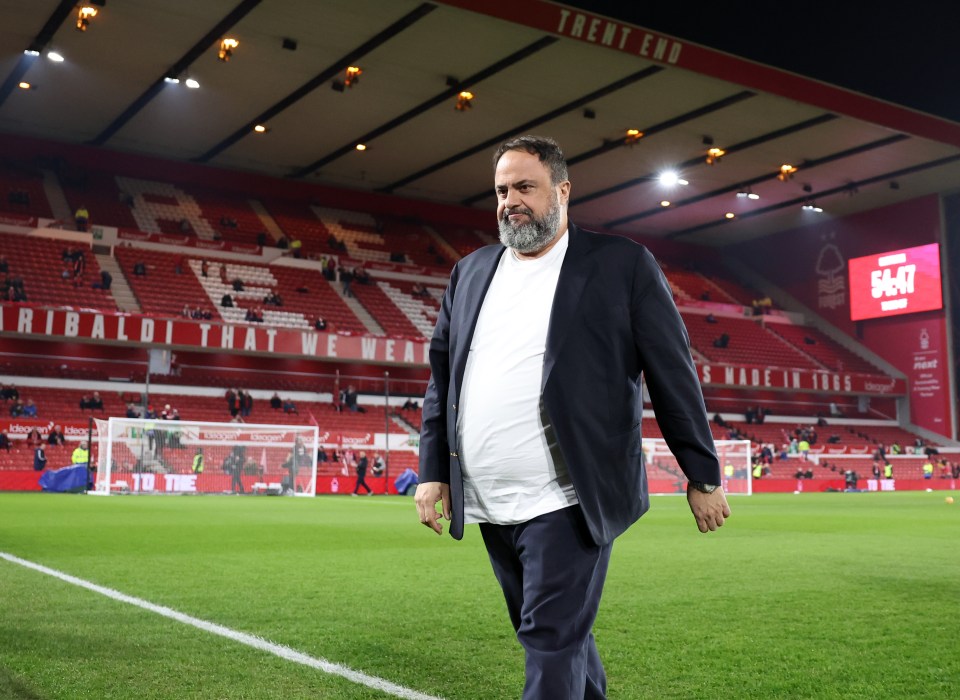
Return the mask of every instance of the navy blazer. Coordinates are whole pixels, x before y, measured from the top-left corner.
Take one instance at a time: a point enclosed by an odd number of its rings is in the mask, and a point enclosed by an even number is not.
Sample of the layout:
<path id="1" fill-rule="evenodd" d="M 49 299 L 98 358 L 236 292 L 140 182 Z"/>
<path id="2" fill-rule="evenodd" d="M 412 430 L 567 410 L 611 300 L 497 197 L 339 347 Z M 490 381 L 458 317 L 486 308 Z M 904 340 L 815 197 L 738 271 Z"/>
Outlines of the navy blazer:
<path id="1" fill-rule="evenodd" d="M 593 539 L 598 544 L 607 544 L 624 531 L 649 508 L 647 481 L 641 447 L 642 398 L 640 377 L 643 372 L 661 431 L 688 479 L 720 484 L 720 469 L 685 327 L 674 303 L 670 286 L 648 249 L 624 237 L 594 233 L 568 224 L 569 245 L 560 272 L 548 328 L 543 368 L 541 410 L 545 411 L 544 424 L 551 424 Z M 458 540 L 463 536 L 463 483 L 458 454 L 457 415 L 467 357 L 482 304 L 505 247 L 493 244 L 476 251 L 455 264 L 430 345 L 431 377 L 423 403 L 419 469 L 421 482 L 440 482 L 450 484 L 452 517 L 449 533 Z"/>

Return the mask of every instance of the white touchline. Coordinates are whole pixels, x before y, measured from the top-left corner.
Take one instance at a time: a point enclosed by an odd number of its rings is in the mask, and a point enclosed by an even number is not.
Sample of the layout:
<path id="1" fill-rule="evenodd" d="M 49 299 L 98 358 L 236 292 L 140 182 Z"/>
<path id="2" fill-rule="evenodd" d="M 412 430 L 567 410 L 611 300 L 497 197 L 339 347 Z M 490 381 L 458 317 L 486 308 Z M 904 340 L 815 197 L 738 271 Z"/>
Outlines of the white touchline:
<path id="1" fill-rule="evenodd" d="M 392 696 L 409 700 L 443 700 L 438 697 L 425 694 L 320 658 L 315 658 L 286 646 L 274 643 L 247 633 L 241 632 L 179 612 L 173 609 L 155 604 L 27 560 L 0 551 L 0 558 L 100 594 L 112 599 L 133 605 L 177 621 L 269 653 L 289 661 L 295 662 L 382 692 Z"/>

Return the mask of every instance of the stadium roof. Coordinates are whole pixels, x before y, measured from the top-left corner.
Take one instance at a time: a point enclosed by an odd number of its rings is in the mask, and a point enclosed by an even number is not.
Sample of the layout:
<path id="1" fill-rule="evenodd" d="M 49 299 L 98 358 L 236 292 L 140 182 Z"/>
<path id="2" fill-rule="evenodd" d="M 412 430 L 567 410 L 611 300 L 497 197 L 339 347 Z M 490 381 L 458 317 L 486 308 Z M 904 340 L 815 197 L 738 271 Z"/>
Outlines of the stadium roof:
<path id="1" fill-rule="evenodd" d="M 571 164 L 572 217 L 580 223 L 621 232 L 713 244 L 731 243 L 799 226 L 823 216 L 841 216 L 948 189 L 960 180 L 960 124 L 618 21 L 543 0 L 421 2 L 417 0 L 224 0 L 106 3 L 84 32 L 78 31 L 75 0 L 35 0 L 6 11 L 0 33 L 0 130 L 302 179 L 336 186 L 387 192 L 410 198 L 493 208 L 490 153 L 500 139 L 528 131 L 558 138 Z M 240 42 L 227 63 L 217 59 L 220 41 L 229 36 Z M 690 184 L 667 187 L 657 177 L 671 168 Z M 362 68 L 358 83 L 337 91 L 350 65 Z M 469 109 L 454 109 L 461 90 L 475 94 Z M 705 162 L 711 146 L 727 152 L 712 166 Z M 792 175 L 776 178 L 785 163 L 798 168 Z M 51 50 L 66 58 L 60 64 L 46 59 Z M 642 137 L 628 138 L 627 129 L 640 130 Z M 188 77 L 200 83 L 196 90 L 186 87 Z M 812 202 L 825 211 L 801 210 Z"/>

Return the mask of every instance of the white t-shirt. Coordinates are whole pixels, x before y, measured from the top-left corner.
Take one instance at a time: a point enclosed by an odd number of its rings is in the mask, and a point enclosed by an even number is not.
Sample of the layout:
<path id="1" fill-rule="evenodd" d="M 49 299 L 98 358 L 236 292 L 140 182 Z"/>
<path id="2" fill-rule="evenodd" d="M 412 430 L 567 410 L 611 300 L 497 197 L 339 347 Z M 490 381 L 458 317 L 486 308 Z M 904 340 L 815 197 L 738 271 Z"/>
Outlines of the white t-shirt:
<path id="1" fill-rule="evenodd" d="M 464 480 L 464 514 L 466 523 L 485 522 L 504 525 L 515 524 L 578 503 L 574 487 L 554 445 L 550 445 L 540 409 L 543 364 L 549 321 L 560 270 L 569 243 L 566 231 L 545 256 L 531 260 L 518 260 L 511 249 L 503 253 L 481 308 L 466 364 L 458 423 L 461 466 Z"/>

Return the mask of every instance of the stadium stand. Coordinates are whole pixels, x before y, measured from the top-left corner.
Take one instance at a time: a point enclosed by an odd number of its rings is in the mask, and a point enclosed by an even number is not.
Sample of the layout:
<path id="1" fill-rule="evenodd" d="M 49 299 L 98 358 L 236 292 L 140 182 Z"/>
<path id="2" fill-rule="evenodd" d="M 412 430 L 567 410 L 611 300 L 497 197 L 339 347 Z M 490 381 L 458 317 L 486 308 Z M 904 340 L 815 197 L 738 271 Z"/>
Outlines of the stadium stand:
<path id="1" fill-rule="evenodd" d="M 5 159 L 0 161 L 0 211 L 42 218 L 55 218 L 53 214 L 44 189 L 42 172 L 35 168 L 18 162 Z"/>
<path id="2" fill-rule="evenodd" d="M 116 303 L 109 291 L 92 286 L 101 282 L 101 272 L 98 262 L 88 247 L 62 241 L 0 233 L 0 243 L 8 264 L 8 272 L 3 275 L 11 281 L 17 278 L 22 279 L 27 302 L 32 304 L 116 310 Z M 69 250 L 82 255 L 82 272 L 76 275 L 74 262 L 67 258 Z"/>

